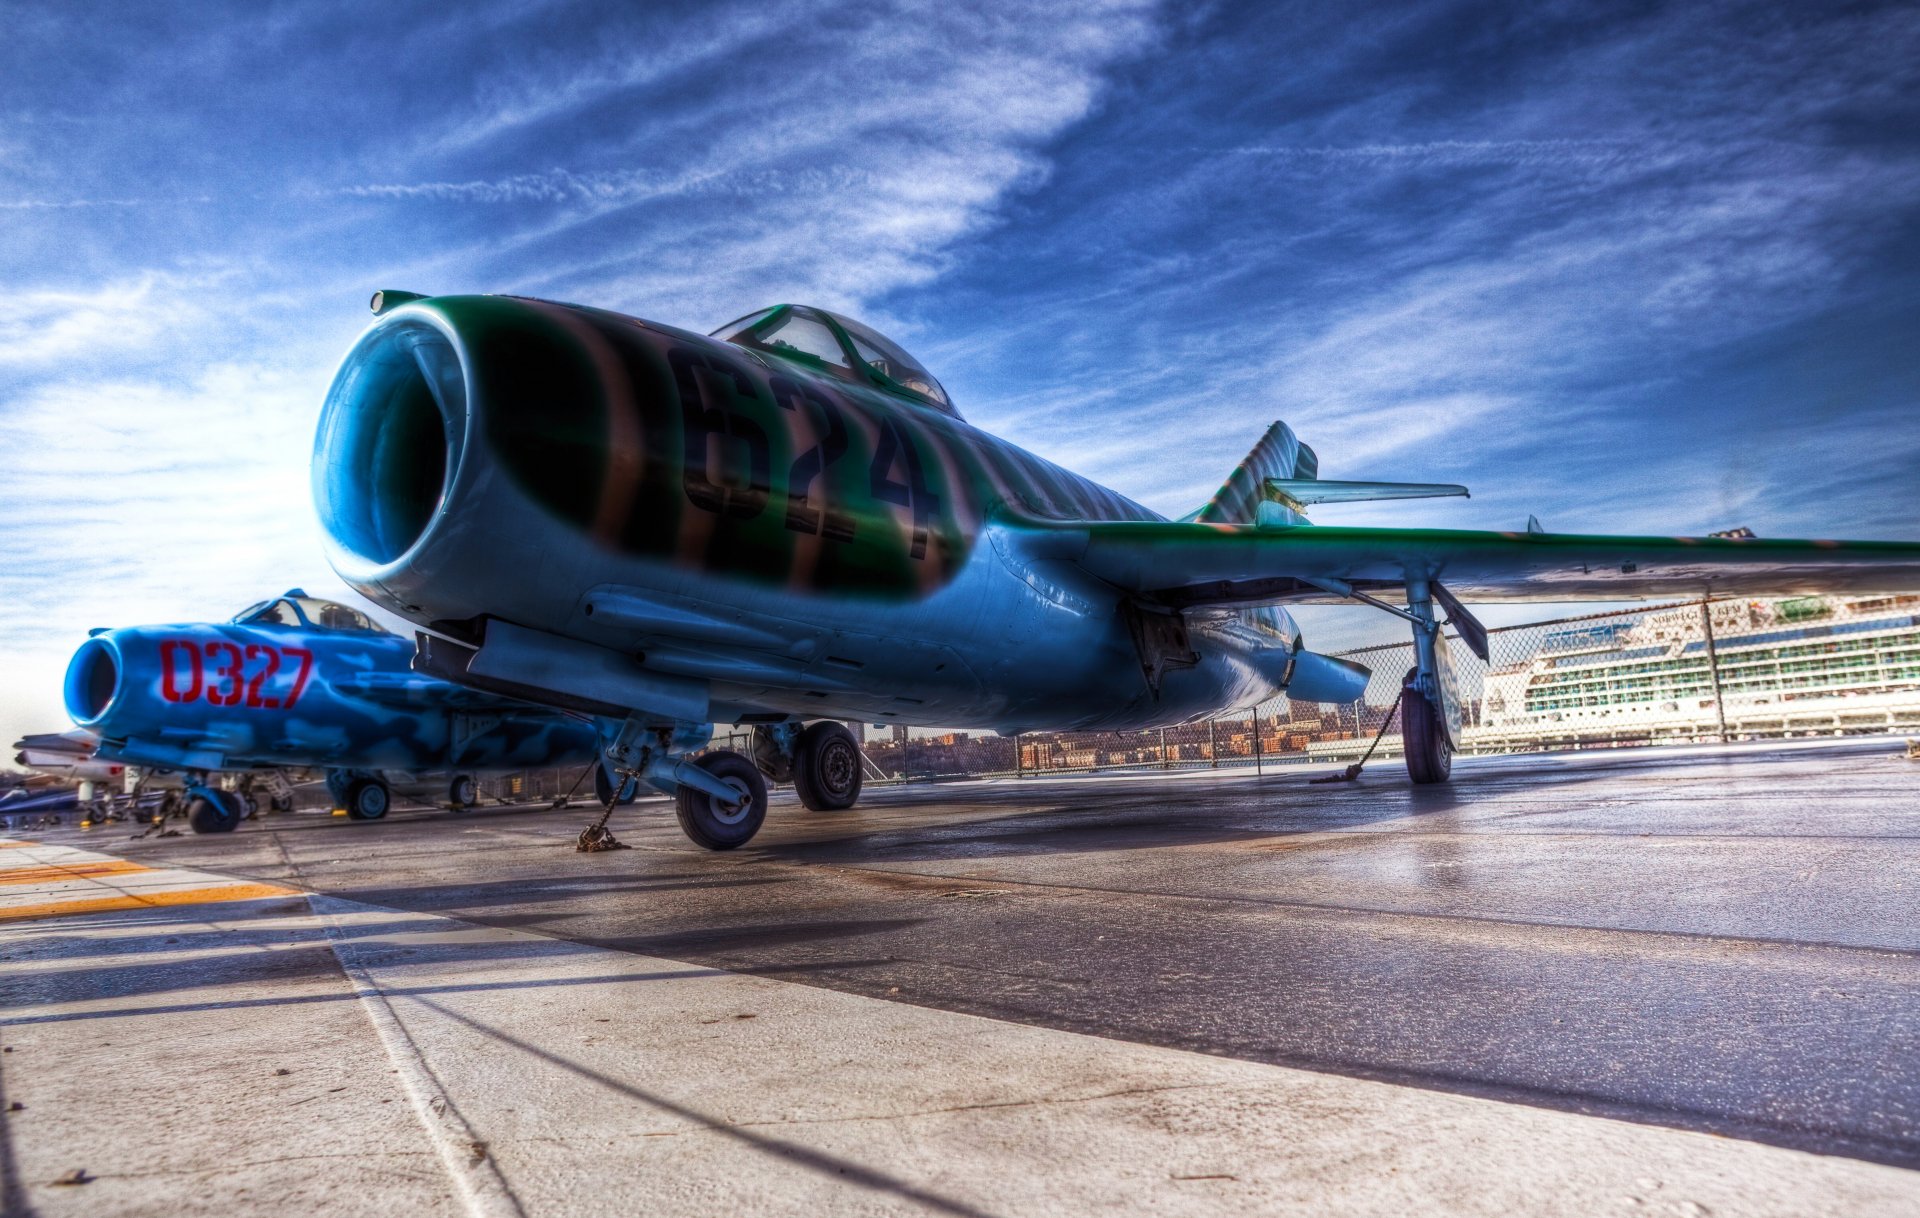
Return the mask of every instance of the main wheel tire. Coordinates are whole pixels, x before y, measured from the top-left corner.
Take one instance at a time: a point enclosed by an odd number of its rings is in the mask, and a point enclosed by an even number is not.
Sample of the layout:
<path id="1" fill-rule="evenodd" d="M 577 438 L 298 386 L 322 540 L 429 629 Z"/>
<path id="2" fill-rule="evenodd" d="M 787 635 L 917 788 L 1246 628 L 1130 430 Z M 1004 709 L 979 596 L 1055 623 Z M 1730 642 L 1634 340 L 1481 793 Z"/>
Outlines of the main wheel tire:
<path id="1" fill-rule="evenodd" d="M 636 799 L 639 793 L 639 779 L 629 776 L 623 779 L 619 796 L 616 802 L 612 779 L 605 764 L 597 765 L 594 772 L 595 796 L 603 808 L 617 803 L 621 806 L 631 805 Z"/>
<path id="2" fill-rule="evenodd" d="M 391 793 L 386 783 L 378 779 L 359 779 L 349 786 L 345 803 L 349 818 L 360 820 L 375 820 L 383 818 L 388 812 L 391 802 Z"/>
<path id="3" fill-rule="evenodd" d="M 1403 689 L 1401 708 L 1403 742 L 1408 773 L 1415 784 L 1433 784 L 1447 781 L 1451 771 L 1452 748 L 1443 716 L 1418 689 L 1408 683 Z"/>
<path id="4" fill-rule="evenodd" d="M 695 759 L 693 763 L 736 790 L 740 797 L 737 803 L 727 806 L 703 792 L 681 783 L 676 790 L 677 817 L 684 832 L 695 843 L 710 850 L 727 850 L 743 845 L 756 834 L 764 820 L 767 804 L 766 782 L 753 762 L 740 754 L 729 751 L 717 751 Z"/>
<path id="5" fill-rule="evenodd" d="M 448 794 L 448 802 L 455 810 L 463 810 L 471 807 L 478 803 L 479 795 L 477 780 L 471 775 L 461 774 L 453 777 L 449 785 Z"/>
<path id="6" fill-rule="evenodd" d="M 842 810 L 853 806 L 860 794 L 864 777 L 860 750 L 850 731 L 841 722 L 820 721 L 810 725 L 801 732 L 794 749 L 793 783 L 804 807 L 816 811 Z"/>
<path id="7" fill-rule="evenodd" d="M 188 804 L 187 817 L 191 829 L 198 834 L 227 833 L 236 829 L 242 817 L 242 810 L 238 797 L 232 793 L 212 790 L 201 790 L 194 793 Z"/>

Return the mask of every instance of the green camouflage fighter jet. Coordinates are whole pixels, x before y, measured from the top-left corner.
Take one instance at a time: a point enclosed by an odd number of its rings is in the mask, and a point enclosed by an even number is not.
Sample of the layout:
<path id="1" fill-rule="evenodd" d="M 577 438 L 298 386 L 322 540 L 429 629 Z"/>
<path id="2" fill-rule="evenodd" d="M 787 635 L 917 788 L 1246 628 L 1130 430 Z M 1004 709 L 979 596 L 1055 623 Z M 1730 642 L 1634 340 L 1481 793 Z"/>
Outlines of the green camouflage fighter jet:
<path id="1" fill-rule="evenodd" d="M 765 779 L 792 780 L 809 808 L 850 807 L 860 791 L 860 755 L 839 719 L 1021 731 L 1148 727 L 1186 722 L 1283 693 L 1296 700 L 1348 702 L 1364 690 L 1366 669 L 1305 650 L 1286 604 L 1364 602 L 1409 622 L 1418 659 L 1402 694 L 1407 766 L 1416 783 L 1446 780 L 1459 725 L 1438 615 L 1481 652 L 1486 635 L 1461 601 L 1571 601 L 1688 595 L 1920 589 L 1920 545 L 1309 527 L 1302 510 L 1317 502 L 1466 493 L 1464 487 L 1319 481 L 1316 455 L 1276 422 L 1208 504 L 1178 522 L 966 424 L 934 377 L 899 346 L 858 323 L 815 308 L 776 305 L 704 335 L 596 309 L 522 298 L 376 293 L 377 320 L 350 351 L 324 402 L 313 464 L 313 492 L 334 567 L 357 590 L 425 628 L 414 667 L 461 683 L 598 716 L 611 765 L 675 795 L 683 828 L 699 844 L 721 850 L 749 841 L 765 815 Z M 754 757 L 715 751 L 690 760 L 717 722 L 754 726 Z"/>

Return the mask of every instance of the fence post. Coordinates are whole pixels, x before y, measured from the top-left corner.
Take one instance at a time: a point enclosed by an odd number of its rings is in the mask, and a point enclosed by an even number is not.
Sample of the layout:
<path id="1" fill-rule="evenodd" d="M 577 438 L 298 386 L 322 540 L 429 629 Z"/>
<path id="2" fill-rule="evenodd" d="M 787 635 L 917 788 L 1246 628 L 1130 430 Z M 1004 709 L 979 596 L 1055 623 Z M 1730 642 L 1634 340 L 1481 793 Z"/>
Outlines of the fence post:
<path id="1" fill-rule="evenodd" d="M 1258 704 L 1251 711 L 1252 726 L 1257 777 L 1263 775 L 1263 762 L 1260 718 Z"/>
<path id="2" fill-rule="evenodd" d="M 1161 755 L 1161 767 L 1166 770 L 1171 768 L 1170 759 L 1167 752 L 1166 737 L 1166 730 L 1164 727 L 1158 730 L 1159 748 Z"/>
<path id="3" fill-rule="evenodd" d="M 1729 735 L 1726 721 L 1720 671 L 1718 666 L 1716 643 L 1710 612 L 1711 599 L 1703 599 L 1700 603 L 1700 609 L 1707 661 L 1714 694 L 1714 702 L 1720 743 L 1729 743 Z"/>
<path id="4" fill-rule="evenodd" d="M 1020 740 L 1020 733 L 1016 732 L 1013 736 L 1013 745 L 1015 756 L 1015 768 L 1016 778 L 1023 777 L 1023 761 Z"/>
<path id="5" fill-rule="evenodd" d="M 1210 768 L 1218 768 L 1216 718 L 1209 718 L 1208 723 L 1209 728 L 1208 745 Z"/>

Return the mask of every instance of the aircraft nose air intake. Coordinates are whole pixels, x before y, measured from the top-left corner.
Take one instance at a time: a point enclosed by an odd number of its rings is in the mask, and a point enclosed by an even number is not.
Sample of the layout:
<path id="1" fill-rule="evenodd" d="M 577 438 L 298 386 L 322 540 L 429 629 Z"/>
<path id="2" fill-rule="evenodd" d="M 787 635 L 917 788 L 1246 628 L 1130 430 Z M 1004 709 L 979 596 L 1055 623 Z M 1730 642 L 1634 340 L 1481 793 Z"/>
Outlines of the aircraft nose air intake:
<path id="1" fill-rule="evenodd" d="M 117 649 L 106 637 L 95 637 L 82 644 L 70 662 L 65 681 L 64 699 L 70 718 L 79 726 L 93 726 L 103 721 L 119 696 L 123 669 Z"/>
<path id="2" fill-rule="evenodd" d="M 427 320 L 402 313 L 372 328 L 352 350 L 333 381 L 322 409 L 312 471 L 315 504 L 322 527 L 341 555 L 369 568 L 385 567 L 403 558 L 428 534 L 455 472 L 467 413 L 467 389 L 462 361 L 449 335 Z"/>

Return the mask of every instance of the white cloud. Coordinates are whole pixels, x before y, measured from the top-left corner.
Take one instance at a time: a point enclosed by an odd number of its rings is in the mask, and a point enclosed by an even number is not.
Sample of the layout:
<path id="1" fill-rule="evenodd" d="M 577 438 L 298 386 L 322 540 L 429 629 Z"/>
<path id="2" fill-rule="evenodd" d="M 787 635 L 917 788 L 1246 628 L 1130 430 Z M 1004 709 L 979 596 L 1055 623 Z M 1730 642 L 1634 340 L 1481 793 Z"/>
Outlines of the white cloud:
<path id="1" fill-rule="evenodd" d="M 0 413 L 0 452 L 11 454 L 0 494 L 0 630 L 12 669 L 45 671 L 63 661 L 91 626 L 217 619 L 260 597 L 304 581 L 315 591 L 339 588 L 321 554 L 306 489 L 313 419 L 327 371 L 225 363 L 175 385 L 146 378 L 61 381 L 12 399 Z M 42 721 L 57 690 L 18 688 L 11 679 L 0 699 L 0 734 L 62 728 Z"/>
<path id="2" fill-rule="evenodd" d="M 202 312 L 194 294 L 213 285 L 208 279 L 183 277 L 149 272 L 90 289 L 33 288 L 0 294 L 0 366 L 46 364 L 55 361 L 96 362 L 106 357 L 152 347 L 165 333 Z"/>
<path id="3" fill-rule="evenodd" d="M 1155 28 L 1145 0 L 1114 0 L 1110 4 L 1055 12 L 913 4 L 856 13 L 817 4 L 780 5 L 741 23 L 700 15 L 651 53 L 624 52 L 629 62 L 588 67 L 533 60 L 512 83 L 495 80 L 488 91 L 509 100 L 486 107 L 461 131 L 463 144 L 513 146 L 559 116 L 625 131 L 602 165 L 472 177 L 354 184 L 346 189 L 373 196 L 544 206 L 547 210 L 473 255 L 520 290 L 583 297 L 667 321 L 694 324 L 776 299 L 799 298 L 842 308 L 934 278 L 957 243 L 993 225 L 1006 198 L 1046 180 L 1046 145 L 1096 106 L 1103 70 L 1149 45 Z M 712 71 L 752 78 L 755 87 L 687 92 L 685 71 L 710 84 Z"/>

